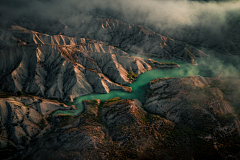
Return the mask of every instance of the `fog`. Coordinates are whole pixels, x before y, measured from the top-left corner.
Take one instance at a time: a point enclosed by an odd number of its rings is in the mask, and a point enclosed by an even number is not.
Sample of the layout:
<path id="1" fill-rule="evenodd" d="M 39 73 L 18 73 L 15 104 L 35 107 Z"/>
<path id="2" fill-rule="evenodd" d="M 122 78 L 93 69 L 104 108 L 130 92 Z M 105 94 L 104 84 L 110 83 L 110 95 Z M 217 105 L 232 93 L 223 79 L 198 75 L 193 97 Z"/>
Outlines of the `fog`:
<path id="1" fill-rule="evenodd" d="M 131 24 L 142 24 L 153 29 L 155 31 L 168 36 L 174 36 L 174 38 L 194 43 L 199 43 L 199 45 L 205 45 L 209 43 L 206 39 L 214 42 L 219 41 L 219 43 L 213 44 L 213 47 L 217 46 L 218 47 L 225 45 L 225 40 L 226 42 L 234 45 L 227 48 L 239 51 L 235 44 L 240 44 L 240 38 L 237 37 L 238 32 L 240 37 L 240 1 L 228 1 L 218 2 L 214 1 L 208 2 L 191 1 L 185 0 L 180 1 L 176 0 L 169 1 L 159 0 L 105 0 L 87 0 L 83 1 L 79 0 L 20 0 L 22 1 L 9 0 L 9 1 L 0 1 L 0 16 L 2 20 L 1 26 L 7 28 L 11 25 L 16 24 L 30 29 L 37 30 L 41 27 L 41 32 L 46 32 L 49 30 L 57 31 L 61 32 L 61 27 L 66 26 L 76 34 L 81 33 L 81 29 L 78 29 L 84 24 L 86 28 L 93 18 L 100 17 L 111 17 L 119 19 Z M 194 35 L 195 31 L 197 33 L 201 32 L 204 35 Z M 224 70 L 224 67 L 219 63 L 218 67 Z M 215 58 L 215 64 L 219 61 Z M 233 72 L 231 68 L 228 73 Z M 205 61 L 212 61 L 205 58 Z M 236 65 L 234 63 L 235 68 L 239 69 Z M 228 34 L 232 32 L 234 36 Z"/>
<path id="2" fill-rule="evenodd" d="M 14 0 L 0 1 L 0 29 L 6 29 L 12 25 L 20 25 L 29 29 L 50 34 L 67 34 L 62 32 L 63 28 L 67 25 L 73 36 L 83 35 L 82 27 L 88 28 L 94 18 L 115 18 L 130 24 L 141 24 L 163 35 L 190 43 L 211 48 L 212 50 L 207 49 L 203 47 L 201 48 L 209 57 L 195 59 L 199 66 L 193 66 L 177 59 L 165 60 L 158 61 L 174 61 L 180 64 L 181 67 L 172 71 L 165 70 L 161 73 L 164 77 L 173 76 L 182 76 L 199 75 L 207 77 L 222 74 L 223 77 L 235 77 L 239 78 L 239 73 L 240 67 L 239 63 L 240 59 L 239 56 L 229 56 L 232 54 L 239 54 L 240 48 L 240 1 L 225 1 L 219 2 L 213 1 L 209 2 L 181 0 L 127 0 L 48 0 L 24 0 L 18 1 Z M 239 88 L 228 97 L 233 97 L 240 94 Z M 213 50 L 220 47 L 219 51 L 221 54 Z M 235 104 L 240 103 L 239 101 L 235 100 Z M 237 85 L 240 82 L 236 81 Z"/>
<path id="3" fill-rule="evenodd" d="M 11 25 L 15 24 L 23 26 L 30 29 L 38 29 L 41 25 L 42 29 L 41 32 L 47 32 L 48 29 L 59 30 L 59 26 L 68 26 L 70 30 L 77 30 L 72 33 L 80 33 L 81 31 L 80 27 L 83 21 L 86 27 L 91 22 L 92 18 L 101 17 L 111 17 L 119 19 L 131 24 L 142 24 L 153 29 L 157 32 L 171 36 L 175 36 L 174 38 L 187 41 L 201 43 L 201 37 L 207 36 L 207 39 L 211 39 L 214 41 L 220 41 L 221 43 L 215 45 L 222 45 L 221 41 L 230 37 L 229 43 L 233 43 L 240 44 L 240 38 L 231 38 L 235 36 L 228 36 L 228 33 L 233 32 L 237 35 L 240 27 L 240 1 L 228 1 L 218 2 L 214 1 L 208 2 L 191 1 L 185 0 L 180 1 L 176 0 L 169 1 L 159 0 L 106 0 L 87 0 L 83 1 L 79 0 L 20 0 L 22 1 L 9 0 L 9 1 L 0 1 L 0 15 L 2 22 L 0 27 L 7 28 Z M 225 70 L 226 66 L 221 66 L 222 62 L 219 62 L 215 57 L 214 63 L 219 63 L 218 68 L 221 68 L 218 70 Z M 205 34 L 203 35 L 192 36 L 195 29 L 197 33 L 200 32 Z M 229 48 L 237 50 L 237 47 L 230 46 Z M 232 68 L 240 69 L 234 64 Z M 210 65 L 207 61 L 211 62 L 213 60 L 204 59 Z M 233 72 L 231 68 L 228 73 Z M 235 28 L 231 28 L 233 24 Z"/>
<path id="4" fill-rule="evenodd" d="M 78 22 L 78 18 L 83 18 L 81 13 L 87 13 L 98 10 L 106 13 L 116 18 L 119 18 L 129 23 L 143 23 L 147 25 L 152 25 L 159 28 L 164 27 L 176 28 L 185 25 L 194 27 L 201 24 L 208 28 L 210 28 L 212 32 L 217 32 L 223 26 L 227 26 L 228 18 L 233 14 L 238 17 L 240 8 L 240 1 L 214 2 L 205 2 L 189 1 L 185 0 L 181 1 L 177 1 L 141 0 L 114 0 L 116 1 L 108 0 L 87 0 L 89 1 L 71 0 L 66 1 L 64 0 L 23 0 L 19 1 L 9 0 L 10 1 L 0 2 L 0 9 L 2 17 L 9 19 L 17 19 L 23 17 L 33 17 L 45 20 L 61 20 L 67 23 L 73 23 L 73 16 L 75 19 L 75 26 Z"/>

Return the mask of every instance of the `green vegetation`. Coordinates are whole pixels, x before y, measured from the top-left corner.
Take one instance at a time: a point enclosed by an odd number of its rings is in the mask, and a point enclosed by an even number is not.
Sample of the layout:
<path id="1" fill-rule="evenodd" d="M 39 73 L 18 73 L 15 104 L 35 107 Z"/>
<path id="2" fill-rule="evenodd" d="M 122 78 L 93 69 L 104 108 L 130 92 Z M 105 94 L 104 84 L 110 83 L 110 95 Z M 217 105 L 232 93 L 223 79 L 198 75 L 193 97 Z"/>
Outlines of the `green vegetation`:
<path id="1" fill-rule="evenodd" d="M 175 77 L 166 77 L 168 78 L 163 78 L 155 79 L 149 82 L 152 84 L 153 84 L 160 81 L 165 80 L 171 79 Z"/>
<path id="2" fill-rule="evenodd" d="M 138 74 L 134 74 L 133 72 L 129 71 L 127 77 L 128 77 L 130 81 L 134 81 L 138 76 Z"/>
<path id="3" fill-rule="evenodd" d="M 177 63 L 173 62 L 163 62 L 153 61 L 153 64 L 162 65 L 177 65 Z"/>
<path id="4" fill-rule="evenodd" d="M 162 80 L 164 79 L 162 78 L 158 79 L 156 79 L 149 82 L 152 84 L 153 84 Z"/>
<path id="5" fill-rule="evenodd" d="M 125 86 L 121 83 L 114 82 L 117 84 L 121 86 Z"/>
<path id="6" fill-rule="evenodd" d="M 128 92 L 131 92 L 132 90 L 131 86 L 130 88 L 129 86 L 127 89 Z"/>
<path id="7" fill-rule="evenodd" d="M 105 101 L 105 104 L 108 104 L 109 102 L 113 102 L 121 100 L 121 98 L 117 97 L 110 99 Z"/>
<path id="8" fill-rule="evenodd" d="M 121 99 L 123 100 L 119 99 L 118 101 L 120 102 L 117 103 L 118 105 L 123 104 L 130 105 L 130 101 L 132 100 L 128 99 Z"/>
<path id="9" fill-rule="evenodd" d="M 90 101 L 86 104 L 91 105 L 94 107 L 97 107 L 99 104 L 97 100 L 93 100 L 91 101 Z"/>

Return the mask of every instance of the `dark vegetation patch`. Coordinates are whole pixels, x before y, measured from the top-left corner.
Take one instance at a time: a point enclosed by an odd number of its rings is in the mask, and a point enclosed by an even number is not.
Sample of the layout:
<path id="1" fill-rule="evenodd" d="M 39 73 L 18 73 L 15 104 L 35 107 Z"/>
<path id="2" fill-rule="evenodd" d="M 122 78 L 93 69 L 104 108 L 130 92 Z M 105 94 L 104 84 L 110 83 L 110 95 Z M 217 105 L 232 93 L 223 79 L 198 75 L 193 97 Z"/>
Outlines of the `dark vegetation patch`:
<path id="1" fill-rule="evenodd" d="M 83 100 L 83 101 L 86 105 L 97 106 L 99 105 L 98 100 L 96 99 L 92 100 Z"/>
<path id="2" fill-rule="evenodd" d="M 34 96 L 27 94 L 22 93 L 21 91 L 17 91 L 17 93 L 15 94 L 8 92 L 0 92 L 0 98 L 7 98 L 16 96 L 21 97 L 21 96 L 26 97 L 28 97 L 33 98 Z"/>
<path id="3" fill-rule="evenodd" d="M 221 127 L 223 127 L 227 125 L 228 124 L 229 124 L 233 123 L 236 118 L 233 114 L 229 113 L 227 114 L 217 113 L 215 114 L 214 115 L 217 120 L 218 120 L 221 125 Z"/>
<path id="4" fill-rule="evenodd" d="M 128 71 L 128 75 L 127 76 L 130 81 L 133 82 L 139 75 L 134 73 L 130 71 Z"/>
<path id="5" fill-rule="evenodd" d="M 173 62 L 163 62 L 153 61 L 153 64 L 162 65 L 177 65 L 177 63 Z"/>
<path id="6" fill-rule="evenodd" d="M 158 78 L 151 81 L 150 80 L 150 84 L 153 84 L 157 82 L 170 79 L 175 78 L 173 77 L 169 77 L 165 78 Z"/>
<path id="7" fill-rule="evenodd" d="M 213 133 L 216 127 L 217 123 L 217 122 L 213 120 L 211 115 L 203 112 L 202 109 L 198 108 L 193 108 L 195 109 L 184 110 L 186 111 L 181 112 L 181 116 L 180 116 L 182 120 L 181 121 L 182 123 L 187 124 L 192 127 L 195 128 L 204 133 L 209 133 L 209 134 Z"/>
<path id="8" fill-rule="evenodd" d="M 66 125 L 70 124 L 70 120 L 72 122 L 75 117 L 76 119 L 76 116 L 68 115 L 59 115 L 60 122 L 59 126 L 60 124 L 60 127 L 62 127 Z"/>
<path id="9" fill-rule="evenodd" d="M 212 87 L 216 87 L 220 89 L 224 94 L 224 100 L 228 101 L 233 107 L 234 111 L 238 118 L 240 118 L 240 97 L 240 79 L 234 78 L 225 78 L 221 80 L 215 80 L 209 85 Z"/>
<path id="10" fill-rule="evenodd" d="M 43 118 L 42 118 L 38 125 L 41 130 L 43 130 L 47 125 L 47 123 L 45 119 Z"/>
<path id="11" fill-rule="evenodd" d="M 107 104 L 111 102 L 119 101 L 121 98 L 117 97 L 113 98 L 105 101 L 104 105 L 105 104 Z"/>
<path id="12" fill-rule="evenodd" d="M 216 150 L 213 146 L 211 142 L 198 138 L 199 136 L 203 134 L 202 130 L 195 128 L 193 128 L 190 126 L 182 124 L 176 124 L 176 125 L 172 131 L 171 131 L 163 142 L 163 145 L 164 149 L 162 150 L 165 156 L 169 156 L 173 159 L 223 159 L 223 157 Z"/>
<path id="13" fill-rule="evenodd" d="M 225 155 L 232 155 L 236 157 L 238 160 L 240 157 L 239 153 L 240 149 L 240 136 L 237 130 L 233 131 L 230 135 L 226 136 L 223 135 L 225 134 L 220 131 L 217 132 L 215 136 L 215 137 L 217 141 L 219 146 L 218 149 L 219 147 L 219 152 Z"/>
<path id="14" fill-rule="evenodd" d="M 225 90 L 226 92 L 226 87 L 221 84 L 222 82 L 219 80 L 214 80 L 213 83 L 210 84 L 210 87 L 207 86 L 203 87 L 199 87 L 189 84 L 182 84 L 182 89 L 187 92 L 189 92 L 189 97 L 191 100 L 189 103 L 190 107 L 194 110 L 201 108 L 208 110 L 217 120 L 221 125 L 222 126 L 224 126 L 228 124 L 229 123 L 233 123 L 236 117 L 234 115 L 230 114 L 224 114 L 219 112 L 217 108 L 218 108 L 218 105 L 211 104 L 213 103 L 211 102 L 216 102 L 218 101 L 224 105 L 224 99 L 221 99 L 221 97 L 217 95 L 214 95 L 213 92 L 212 88 L 221 86 L 222 92 Z M 200 122 L 207 125 L 208 124 L 209 126 L 205 129 L 209 129 L 213 127 L 214 126 L 212 123 L 214 122 L 207 122 L 207 119 L 211 120 L 211 117 L 207 116 L 207 114 L 206 113 L 205 118 L 201 117 L 204 116 L 200 113 L 195 115 L 196 122 Z M 190 113 L 188 114 L 192 114 L 194 113 Z M 210 127 L 211 125 L 213 126 L 211 127 Z M 187 113 L 186 111 L 185 114 Z"/>
<path id="15" fill-rule="evenodd" d="M 22 92 L 21 91 L 17 91 L 17 95 L 20 96 L 22 96 Z"/>

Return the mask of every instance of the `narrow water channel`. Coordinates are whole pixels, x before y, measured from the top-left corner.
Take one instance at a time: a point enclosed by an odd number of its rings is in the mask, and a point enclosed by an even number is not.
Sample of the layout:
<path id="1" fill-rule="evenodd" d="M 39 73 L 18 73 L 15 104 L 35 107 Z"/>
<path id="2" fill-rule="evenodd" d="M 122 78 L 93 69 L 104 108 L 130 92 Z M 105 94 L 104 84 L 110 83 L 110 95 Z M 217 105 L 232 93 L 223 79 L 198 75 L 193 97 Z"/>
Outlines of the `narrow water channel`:
<path id="1" fill-rule="evenodd" d="M 111 91 L 107 94 L 99 94 L 95 93 L 87 95 L 82 96 L 74 99 L 74 101 L 69 105 L 75 105 L 78 110 L 61 110 L 57 111 L 52 115 L 62 114 L 71 115 L 75 116 L 81 113 L 84 109 L 82 101 L 85 100 L 101 99 L 103 101 L 116 97 L 120 97 L 122 99 L 137 99 L 144 103 L 145 101 L 144 95 L 145 95 L 147 90 L 149 86 L 149 82 L 157 78 L 174 77 L 182 77 L 194 75 L 200 75 L 204 77 L 207 77 L 219 75 L 221 72 L 225 76 L 234 76 L 239 75 L 239 71 L 240 67 L 238 63 L 237 57 L 224 55 L 215 54 L 206 49 L 205 48 L 205 53 L 211 56 L 199 58 L 195 61 L 198 63 L 198 66 L 194 66 L 186 62 L 182 61 L 178 59 L 169 59 L 151 58 L 156 61 L 163 62 L 175 62 L 181 66 L 176 68 L 154 69 L 146 72 L 142 74 L 138 77 L 136 81 L 127 86 L 132 87 L 132 92 L 125 92 L 121 90 L 115 90 Z M 131 56 L 139 56 L 135 55 L 131 54 Z M 146 58 L 150 58 L 142 56 L 140 57 Z"/>

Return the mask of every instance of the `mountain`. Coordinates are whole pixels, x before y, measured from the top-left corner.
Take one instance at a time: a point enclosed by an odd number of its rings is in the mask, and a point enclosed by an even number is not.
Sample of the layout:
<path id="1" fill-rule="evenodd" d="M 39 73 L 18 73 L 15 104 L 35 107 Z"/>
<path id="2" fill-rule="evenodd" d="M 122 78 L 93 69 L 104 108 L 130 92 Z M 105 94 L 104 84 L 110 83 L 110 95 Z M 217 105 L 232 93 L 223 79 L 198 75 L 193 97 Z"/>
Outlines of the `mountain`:
<path id="1" fill-rule="evenodd" d="M 48 122 L 49 118 L 49 114 L 59 109 L 63 110 L 76 109 L 75 106 L 66 106 L 65 104 L 32 96 L 16 96 L 6 93 L 1 93 L 0 98 L 0 132 L 1 137 L 0 140 L 0 152 L 1 158 L 5 159 L 10 157 L 14 158 L 13 159 L 31 149 L 31 144 L 35 141 L 45 133 L 51 128 L 51 124 Z"/>
<path id="2" fill-rule="evenodd" d="M 20 91 L 28 94 L 67 101 L 71 101 L 76 97 L 92 93 L 107 93 L 113 89 L 121 89 L 125 91 L 131 91 L 129 87 L 120 85 L 132 83 L 128 76 L 130 72 L 138 75 L 152 69 L 155 66 L 153 61 L 136 57 L 132 57 L 127 53 L 117 48 L 99 40 L 92 40 L 87 38 L 69 37 L 61 35 L 52 35 L 44 34 L 18 26 L 13 26 L 7 31 L 2 30 L 1 37 L 2 44 L 1 55 L 1 74 L 0 78 L 1 82 L 0 87 L 2 91 L 15 93 Z M 168 48 L 171 52 L 168 53 L 169 58 L 175 56 L 195 64 L 194 57 L 205 56 L 205 54 L 199 50 L 182 42 L 176 42 L 173 40 L 164 39 L 159 35 L 155 35 L 158 36 L 158 41 L 164 43 L 157 46 L 156 54 L 167 53 L 165 48 Z M 147 35 L 144 34 L 145 43 L 150 43 L 150 40 L 145 39 Z M 131 32 L 135 27 L 125 30 Z M 119 26 L 123 31 L 125 26 Z M 129 46 L 134 46 L 130 41 Z M 140 34 L 133 32 L 137 36 Z M 170 48 L 171 44 L 174 47 Z"/>
<path id="3" fill-rule="evenodd" d="M 240 112 L 239 108 L 240 82 L 237 77 L 203 77 L 198 75 L 186 77 L 156 79 L 150 82 L 145 98 L 146 102 L 136 99 L 122 99 L 117 97 L 104 101 L 100 99 L 90 100 L 83 100 L 83 112 L 76 116 L 70 115 L 79 107 L 74 105 L 68 106 L 75 98 L 94 93 L 108 93 L 112 90 L 121 90 L 125 92 L 131 92 L 132 88 L 127 85 L 136 80 L 139 75 L 156 68 L 161 69 L 181 66 L 173 62 L 157 62 L 152 59 L 130 56 L 136 54 L 146 57 L 155 57 L 168 59 L 175 58 L 196 66 L 196 59 L 209 56 L 197 48 L 204 46 L 224 54 L 239 55 L 239 31 L 236 17 L 230 19 L 231 25 L 219 35 L 215 35 L 201 25 L 195 28 L 190 27 L 173 29 L 166 27 L 160 29 L 148 22 L 140 23 L 124 21 L 117 11 L 104 12 L 104 10 L 94 9 L 83 6 L 88 12 L 77 10 L 76 15 L 72 14 L 67 18 L 61 14 L 48 14 L 57 12 L 51 6 L 56 1 L 32 1 L 26 0 L 22 2 L 7 2 L 2 4 L 22 7 L 27 4 L 32 5 L 38 5 L 42 10 L 40 14 L 32 10 L 28 13 L 37 13 L 28 15 L 16 9 L 13 13 L 8 12 L 4 15 L 5 8 L 0 5 L 0 18 L 1 22 L 0 27 L 0 157 L 7 160 L 24 159 L 30 160 L 55 159 L 140 159 L 240 159 Z M 71 1 L 58 3 L 66 5 L 66 9 L 57 11 L 68 13 L 67 6 L 75 3 Z M 54 114 L 59 110 L 73 110 L 67 114 Z M 22 13 L 17 16 L 9 16 L 15 13 Z M 45 2 L 50 7 L 46 7 Z M 41 14 L 46 14 L 47 18 Z"/>
<path id="4" fill-rule="evenodd" d="M 48 22 L 42 23 L 42 21 L 37 21 L 33 19 L 22 18 L 16 23 L 25 28 L 47 34 L 54 35 L 62 34 L 62 35 L 74 37 L 83 37 L 91 39 L 98 40 L 105 42 L 126 52 L 131 53 L 143 54 L 149 56 L 161 57 L 166 58 L 173 58 L 171 57 L 182 59 L 191 63 L 194 63 L 194 57 L 201 57 L 206 55 L 204 53 L 185 43 L 181 41 L 174 40 L 170 37 L 161 35 L 146 27 L 141 25 L 131 24 L 126 23 L 118 19 L 110 17 L 104 13 L 100 12 L 87 13 L 89 14 L 82 13 L 81 17 L 78 22 L 77 25 L 65 24 L 61 21 Z M 32 25 L 28 24 L 31 23 Z"/>
<path id="5" fill-rule="evenodd" d="M 158 79 L 151 82 L 145 104 L 136 99 L 121 99 L 117 97 L 103 102 L 98 99 L 90 101 L 84 100 L 85 112 L 76 117 L 60 115 L 51 120 L 53 127 L 46 134 L 40 137 L 38 141 L 32 142 L 34 144 L 32 149 L 21 158 L 26 159 L 63 159 L 67 158 L 90 159 L 127 159 L 131 158 L 138 159 L 224 159 L 239 158 L 240 137 L 239 130 L 239 120 L 240 114 L 236 110 L 236 103 L 240 103 L 238 99 L 230 98 L 231 92 L 235 91 L 236 85 L 231 84 L 226 88 L 222 85 L 230 80 L 218 77 L 212 77 L 206 78 L 199 76 L 191 76 L 180 78 L 170 78 Z"/>

